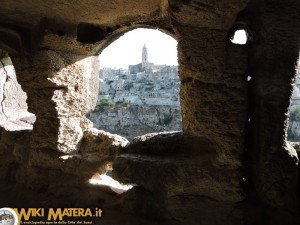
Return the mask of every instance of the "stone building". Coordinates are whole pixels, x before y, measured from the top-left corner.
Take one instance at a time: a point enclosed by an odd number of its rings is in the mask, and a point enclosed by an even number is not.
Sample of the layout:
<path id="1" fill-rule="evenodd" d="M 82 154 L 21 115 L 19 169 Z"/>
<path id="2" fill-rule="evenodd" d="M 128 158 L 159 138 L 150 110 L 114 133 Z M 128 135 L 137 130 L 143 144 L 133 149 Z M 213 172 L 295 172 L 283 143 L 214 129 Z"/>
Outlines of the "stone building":
<path id="1" fill-rule="evenodd" d="M 142 50 L 142 63 L 148 63 L 148 56 L 147 49 L 145 45 L 145 43 Z"/>
<path id="2" fill-rule="evenodd" d="M 126 101 L 137 105 L 141 104 L 160 105 L 173 105 L 179 107 L 180 105 L 178 95 L 179 95 L 180 83 L 178 73 L 178 66 L 161 65 L 157 65 L 148 62 L 148 56 L 145 44 L 142 51 L 142 63 L 134 65 L 130 65 L 128 70 L 124 71 L 120 69 L 105 68 L 100 70 L 100 76 L 99 99 L 107 97 L 115 101 Z M 97 116 L 93 116 L 93 122 L 98 124 L 95 120 Z"/>
<path id="3" fill-rule="evenodd" d="M 140 74 L 146 71 L 146 72 L 150 72 L 153 69 L 154 63 L 152 63 L 148 62 L 148 55 L 146 46 L 144 45 L 142 49 L 142 62 L 138 64 L 134 65 L 130 65 L 128 66 L 128 70 L 129 70 L 131 74 Z"/>
<path id="4" fill-rule="evenodd" d="M 300 0 L 220 0 L 216 1 L 198 0 L 156 0 L 66 1 L 24 1 L 0 0 L 0 38 L 1 76 L 12 77 L 7 69 L 13 65 L 17 80 L 27 96 L 28 111 L 36 116 L 33 126 L 18 128 L 18 122 L 26 120 L 13 117 L 24 102 L 24 98 L 10 92 L 9 84 L 16 88 L 15 79 L 2 79 L 1 104 L 1 118 L 14 126 L 1 126 L 0 153 L 0 187 L 1 191 L 0 206 L 25 207 L 41 204 L 45 207 L 100 207 L 104 213 L 100 219 L 94 218 L 95 224 L 196 225 L 222 224 L 227 225 L 257 224 L 270 225 L 299 225 L 300 206 L 299 171 L 297 149 L 286 140 L 287 114 L 299 57 L 300 21 Z M 130 143 L 122 137 L 94 129 L 85 115 L 95 107 L 98 95 L 99 73 L 97 54 L 123 34 L 138 27 L 159 29 L 172 36 L 178 41 L 180 92 L 183 132 L 149 134 L 136 139 Z M 89 181 L 106 171 L 112 162 L 113 167 L 112 176 L 120 182 L 137 184 L 119 196 L 108 187 Z M 231 40 L 237 30 L 244 30 L 247 35 L 246 44 L 233 44 Z"/>

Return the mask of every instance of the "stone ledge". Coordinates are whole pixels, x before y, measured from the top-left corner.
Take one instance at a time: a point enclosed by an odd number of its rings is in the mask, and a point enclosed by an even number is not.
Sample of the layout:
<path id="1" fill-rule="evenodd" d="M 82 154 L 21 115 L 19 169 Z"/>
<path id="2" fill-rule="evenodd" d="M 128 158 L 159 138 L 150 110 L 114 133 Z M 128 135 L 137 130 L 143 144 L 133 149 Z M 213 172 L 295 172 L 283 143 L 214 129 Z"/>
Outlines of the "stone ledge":
<path id="1" fill-rule="evenodd" d="M 201 156 L 195 157 L 189 157 L 183 156 L 171 157 L 153 156 L 137 154 L 123 154 L 118 156 L 114 162 L 113 178 L 125 183 L 135 183 L 140 186 L 156 195 L 166 199 L 172 196 L 180 195 L 184 193 L 190 195 L 199 195 L 208 197 L 219 201 L 236 202 L 240 201 L 244 199 L 244 194 L 241 188 L 242 178 L 239 171 L 219 169 L 210 164 L 210 163 L 205 156 L 201 161 Z M 152 171 L 158 171 L 155 173 Z"/>
<path id="2" fill-rule="evenodd" d="M 213 155 L 216 153 L 215 149 L 216 147 L 214 143 L 208 138 L 204 136 L 200 137 L 193 137 L 184 135 L 181 131 L 173 131 L 170 132 L 151 133 L 136 137 L 132 141 L 129 145 L 125 147 L 124 151 L 127 153 L 148 154 L 153 155 L 170 155 L 181 154 L 196 155 L 200 153 Z"/>

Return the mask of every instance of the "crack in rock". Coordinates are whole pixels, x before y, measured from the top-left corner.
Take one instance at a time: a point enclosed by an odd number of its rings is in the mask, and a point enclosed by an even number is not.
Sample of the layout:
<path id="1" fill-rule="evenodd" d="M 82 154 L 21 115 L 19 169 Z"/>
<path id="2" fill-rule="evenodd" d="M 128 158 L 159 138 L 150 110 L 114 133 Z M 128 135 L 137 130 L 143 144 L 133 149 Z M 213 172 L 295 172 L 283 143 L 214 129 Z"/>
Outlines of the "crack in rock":
<path id="1" fill-rule="evenodd" d="M 5 85 L 8 80 L 8 74 L 5 68 L 5 65 L 1 59 L 0 61 L 1 65 L 3 68 L 4 72 L 6 76 L 5 82 L 3 84 L 3 91 L 2 89 L 3 93 L 3 98 L 1 102 L 1 108 L 0 110 L 1 112 L 5 117 L 7 121 L 8 117 L 5 113 L 4 110 L 4 100 L 6 99 L 5 96 Z"/>

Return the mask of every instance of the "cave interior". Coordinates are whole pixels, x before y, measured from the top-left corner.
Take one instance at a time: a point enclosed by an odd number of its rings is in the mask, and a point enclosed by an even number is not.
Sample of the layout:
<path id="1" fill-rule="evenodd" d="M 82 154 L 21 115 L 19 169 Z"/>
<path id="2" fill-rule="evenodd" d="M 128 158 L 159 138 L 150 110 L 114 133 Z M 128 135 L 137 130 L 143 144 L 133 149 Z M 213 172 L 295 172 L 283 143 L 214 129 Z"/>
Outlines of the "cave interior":
<path id="1" fill-rule="evenodd" d="M 0 120 L 0 207 L 101 207 L 104 213 L 100 224 L 163 225 L 173 225 L 190 224 L 194 225 L 231 224 L 267 225 L 300 224 L 299 171 L 297 150 L 286 139 L 290 99 L 298 67 L 300 36 L 300 0 L 163 0 L 59 1 L 51 0 L 45 1 L 31 0 L 20 1 L 0 0 Z M 95 129 L 85 115 L 95 107 L 98 94 L 98 54 L 111 43 L 127 32 L 137 28 L 159 29 L 177 40 L 180 86 L 180 96 L 183 131 L 143 135 L 129 143 L 124 137 Z M 91 184 L 89 180 L 95 176 L 106 172 L 108 163 L 112 163 L 113 169 L 112 175 L 118 182 L 135 184 L 133 188 L 121 194 L 116 194 L 107 186 Z M 248 38 L 243 44 L 231 42 L 237 30 L 243 30 Z M 21 92 L 26 92 L 27 100 L 22 96 Z"/>

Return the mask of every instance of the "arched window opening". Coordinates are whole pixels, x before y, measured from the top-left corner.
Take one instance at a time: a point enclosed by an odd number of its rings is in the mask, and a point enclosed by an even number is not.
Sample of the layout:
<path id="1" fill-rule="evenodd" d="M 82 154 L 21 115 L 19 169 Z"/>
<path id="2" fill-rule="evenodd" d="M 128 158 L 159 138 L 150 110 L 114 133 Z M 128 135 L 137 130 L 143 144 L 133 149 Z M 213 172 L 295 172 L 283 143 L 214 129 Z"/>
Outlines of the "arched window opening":
<path id="1" fill-rule="evenodd" d="M 35 121 L 35 117 L 34 114 L 28 112 L 28 107 L 26 102 L 27 96 L 25 92 L 22 89 L 16 78 L 16 73 L 11 60 L 7 54 L 2 58 L 0 60 L 0 126 L 6 129 L 11 131 L 18 130 L 32 129 L 32 126 Z"/>
<path id="2" fill-rule="evenodd" d="M 287 141 L 289 141 L 299 154 L 300 150 L 300 78 L 299 59 L 298 61 L 298 65 L 297 72 L 294 85 L 293 86 L 293 90 L 290 102 L 289 110 L 288 114 L 289 114 L 287 134 Z"/>
<path id="3" fill-rule="evenodd" d="M 99 97 L 94 111 L 90 112 L 87 116 L 94 124 L 94 128 L 123 136 L 130 141 L 135 137 L 150 133 L 158 133 L 168 131 L 182 131 L 182 123 L 179 94 L 180 84 L 178 73 L 177 48 L 177 41 L 168 35 L 156 30 L 139 28 L 127 33 L 107 47 L 99 56 L 100 63 L 99 80 Z M 89 183 L 94 185 L 107 186 L 117 193 L 122 193 L 132 188 L 136 184 L 122 184 L 111 178 L 112 167 L 110 162 L 108 162 L 106 172 L 102 174 L 96 173 L 89 179 Z"/>
<path id="4" fill-rule="evenodd" d="M 88 118 L 94 123 L 94 127 L 103 130 L 126 137 L 129 141 L 136 137 L 148 133 L 153 133 L 182 130 L 182 126 L 179 95 L 180 85 L 178 74 L 177 49 L 177 41 L 170 36 L 157 30 L 140 28 L 129 32 L 114 42 L 103 51 L 100 56 L 100 68 L 99 75 L 100 81 L 99 96 L 95 110 L 89 113 Z"/>

